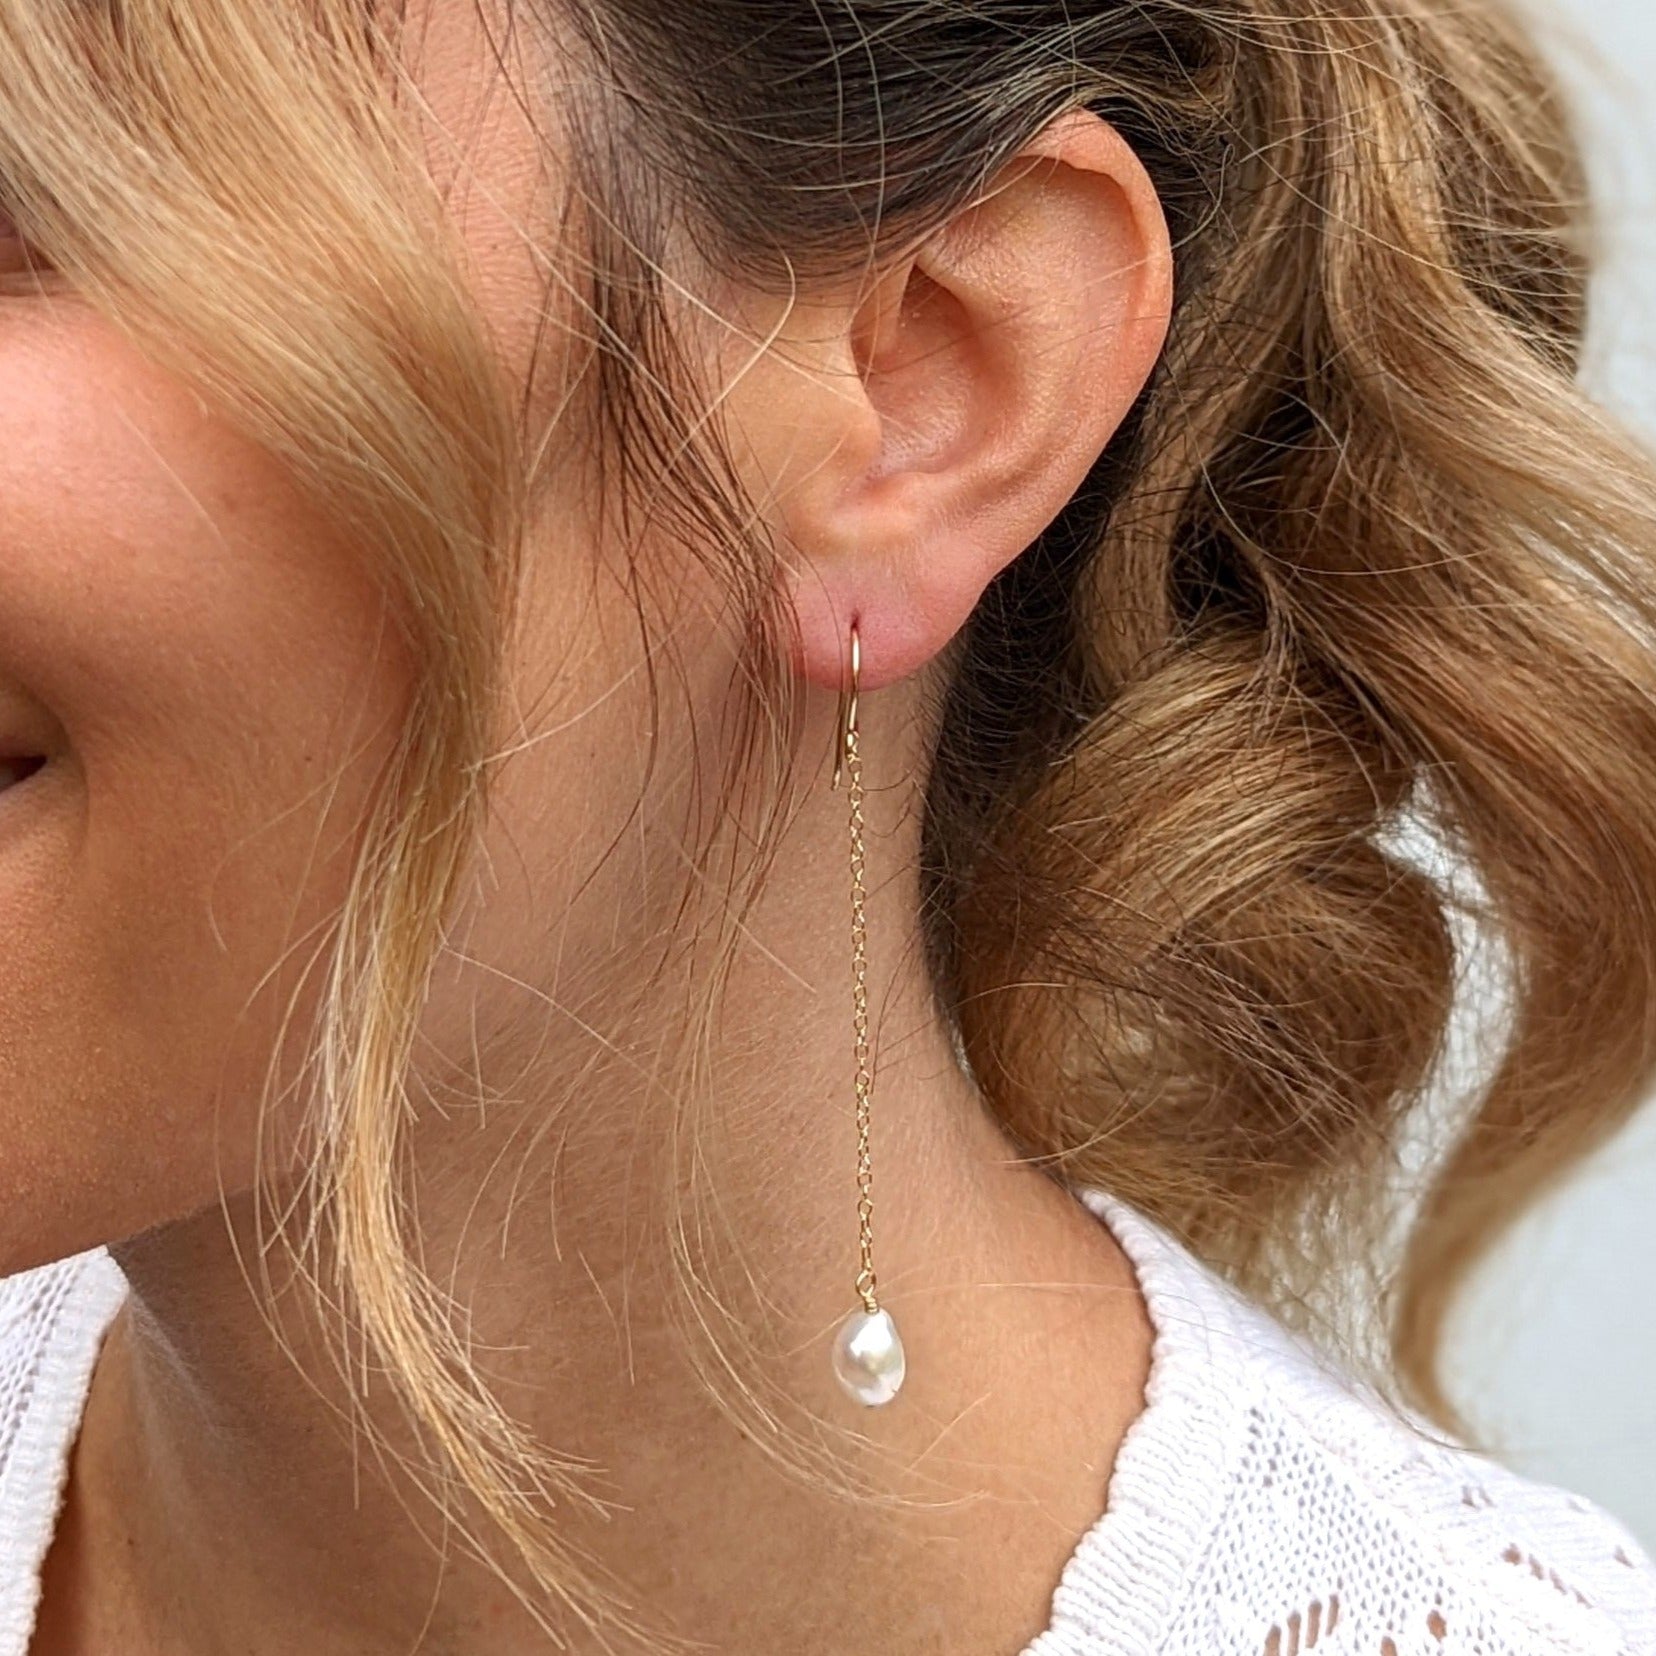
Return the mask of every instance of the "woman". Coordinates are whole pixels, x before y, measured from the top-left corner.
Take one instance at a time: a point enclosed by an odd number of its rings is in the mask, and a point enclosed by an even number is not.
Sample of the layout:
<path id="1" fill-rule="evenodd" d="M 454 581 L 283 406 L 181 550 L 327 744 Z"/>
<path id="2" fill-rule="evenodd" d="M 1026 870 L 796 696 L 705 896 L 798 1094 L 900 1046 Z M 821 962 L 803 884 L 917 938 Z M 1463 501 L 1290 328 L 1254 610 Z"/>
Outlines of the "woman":
<path id="1" fill-rule="evenodd" d="M 1656 1079 L 1656 497 L 1648 464 L 1571 386 L 1583 301 L 1578 165 L 1550 83 L 1494 0 L 925 0 L 488 0 L 374 9 L 357 0 L 5 0 L 0 6 L 0 457 L 5 909 L 0 1335 L 0 1653 L 538 1652 L 1498 1653 L 1656 1651 L 1656 1570 L 1614 1518 L 1480 1455 L 1436 1377 L 1435 1350 L 1456 1283 L 1528 1197 L 1619 1124 Z M 1498 940 L 1508 969 L 1502 1041 L 1475 1096 L 1446 1100 L 1437 1065 L 1468 937 Z M 1416 1179 L 1423 1122 L 1445 1136 Z"/>

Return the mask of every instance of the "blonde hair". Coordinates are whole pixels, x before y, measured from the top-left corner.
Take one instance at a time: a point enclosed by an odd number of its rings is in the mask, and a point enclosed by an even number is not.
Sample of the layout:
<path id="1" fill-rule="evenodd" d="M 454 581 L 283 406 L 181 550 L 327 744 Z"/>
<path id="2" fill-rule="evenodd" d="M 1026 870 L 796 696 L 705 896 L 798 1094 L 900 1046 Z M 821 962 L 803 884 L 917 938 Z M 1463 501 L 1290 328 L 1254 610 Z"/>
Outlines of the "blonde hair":
<path id="1" fill-rule="evenodd" d="M 594 407 L 618 479 L 719 572 L 750 632 L 751 717 L 729 765 L 780 797 L 793 702 L 768 546 L 732 483 L 689 340 L 666 324 L 665 271 L 685 250 L 666 204 L 688 201 L 701 260 L 775 289 L 860 267 L 957 212 L 1050 116 L 1084 102 L 1122 130 L 1156 179 L 1177 242 L 1178 291 L 1168 351 L 1128 424 L 1052 527 L 993 584 L 953 651 L 926 803 L 923 906 L 933 979 L 986 1099 L 1030 1156 L 1132 1200 L 1293 1321 L 1331 1316 L 1371 1276 L 1401 1389 L 1442 1423 L 1458 1424 L 1435 1369 L 1446 1313 L 1465 1274 L 1518 1212 L 1625 1121 L 1656 1072 L 1656 488 L 1649 462 L 1573 384 L 1583 311 L 1582 174 L 1555 91 L 1523 33 L 1496 0 L 1159 0 L 1089 6 L 852 0 L 828 11 L 783 0 L 562 0 L 555 23 L 584 68 L 567 110 L 568 168 L 583 217 Z M 432 1489 L 470 1495 L 509 1545 L 475 1547 L 585 1616 L 631 1631 L 599 1570 L 547 1521 L 546 1500 L 581 1493 L 581 1466 L 531 1442 L 491 1396 L 410 1249 L 397 1162 L 412 1039 L 456 882 L 476 832 L 531 473 L 434 196 L 406 188 L 414 157 L 393 100 L 395 40 L 365 28 L 359 0 L 78 3 L 0 3 L 0 177 L 23 225 L 69 278 L 238 414 L 377 549 L 421 667 L 413 705 L 339 925 L 317 1051 L 315 1228 L 334 1238 L 338 1296 L 430 1449 Z M 1499 941 L 1509 991 L 1504 1044 L 1417 1191 L 1397 1171 L 1436 1083 L 1458 993 L 1462 922 Z M 716 1333 L 699 1261 L 681 1253 L 694 1330 Z M 1422 830 L 1474 884 L 1449 882 L 1398 837 Z M 709 1010 L 739 933 L 731 924 L 703 981 Z M 684 1098 L 698 1094 L 699 1021 L 686 1040 Z M 766 835 L 737 887 L 758 890 Z"/>

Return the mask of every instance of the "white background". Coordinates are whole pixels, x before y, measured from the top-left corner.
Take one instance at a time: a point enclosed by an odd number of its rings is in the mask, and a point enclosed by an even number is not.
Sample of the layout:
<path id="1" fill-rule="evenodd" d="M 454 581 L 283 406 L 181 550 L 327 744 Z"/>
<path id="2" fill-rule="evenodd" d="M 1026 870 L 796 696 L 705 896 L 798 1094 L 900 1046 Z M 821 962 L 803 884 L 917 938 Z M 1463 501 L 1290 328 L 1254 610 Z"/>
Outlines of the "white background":
<path id="1" fill-rule="evenodd" d="M 1656 1552 L 1656 1109 L 1656 1102 L 1567 1190 L 1528 1218 L 1467 1296 L 1450 1357 L 1455 1390 L 1517 1469 L 1578 1490 L 1610 1508 Z M 1656 437 L 1656 0 L 1551 0 L 1550 7 L 1530 4 L 1574 95 L 1602 202 L 1602 263 L 1593 302 L 1588 378 L 1596 391 Z"/>

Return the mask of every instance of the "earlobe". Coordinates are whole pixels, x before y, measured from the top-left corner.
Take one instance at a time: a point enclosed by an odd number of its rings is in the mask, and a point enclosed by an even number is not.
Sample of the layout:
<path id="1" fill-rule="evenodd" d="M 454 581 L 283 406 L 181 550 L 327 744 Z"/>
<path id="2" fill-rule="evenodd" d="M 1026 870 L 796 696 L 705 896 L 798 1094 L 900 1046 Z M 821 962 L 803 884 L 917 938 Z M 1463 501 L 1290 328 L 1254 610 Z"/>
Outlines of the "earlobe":
<path id="1" fill-rule="evenodd" d="M 995 575 L 1041 534 L 1073 494 L 1143 389 L 1165 339 L 1171 296 L 1171 253 L 1167 228 L 1151 181 L 1125 141 L 1095 114 L 1075 109 L 1055 119 L 1008 163 L 987 191 L 863 293 L 846 319 L 845 352 L 858 377 L 833 389 L 843 439 L 788 514 L 790 537 L 803 554 L 787 575 L 799 631 L 796 670 L 824 688 L 840 684 L 850 623 L 859 623 L 863 686 L 873 689 L 912 674 L 948 644 Z"/>

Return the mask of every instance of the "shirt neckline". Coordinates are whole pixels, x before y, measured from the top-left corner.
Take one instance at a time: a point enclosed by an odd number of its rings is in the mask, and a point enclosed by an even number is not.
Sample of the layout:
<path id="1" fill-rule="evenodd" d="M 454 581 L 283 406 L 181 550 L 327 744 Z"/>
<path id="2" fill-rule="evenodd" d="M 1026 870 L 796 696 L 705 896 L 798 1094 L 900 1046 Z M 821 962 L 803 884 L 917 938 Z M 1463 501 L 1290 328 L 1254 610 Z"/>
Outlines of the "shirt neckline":
<path id="1" fill-rule="evenodd" d="M 1153 1332 L 1144 1406 L 1123 1437 L 1108 1479 L 1105 1509 L 1068 1558 L 1053 1595 L 1048 1626 L 1019 1656 L 1147 1656 L 1159 1647 L 1223 1511 L 1225 1493 L 1246 1423 L 1248 1387 L 1236 1361 L 1243 1329 L 1236 1292 L 1157 1223 L 1097 1185 L 1071 1185 L 1072 1192 L 1110 1231 L 1134 1269 Z"/>
<path id="2" fill-rule="evenodd" d="M 46 1325 L 33 1359 L 30 1382 L 0 1469 L 0 1656 L 24 1656 L 32 1640 L 42 1587 L 41 1574 L 56 1532 L 94 1367 L 108 1329 L 126 1294 L 126 1281 L 107 1250 L 98 1248 L 11 1279 L 11 1292 L 21 1302 L 30 1295 L 34 1312 Z"/>

